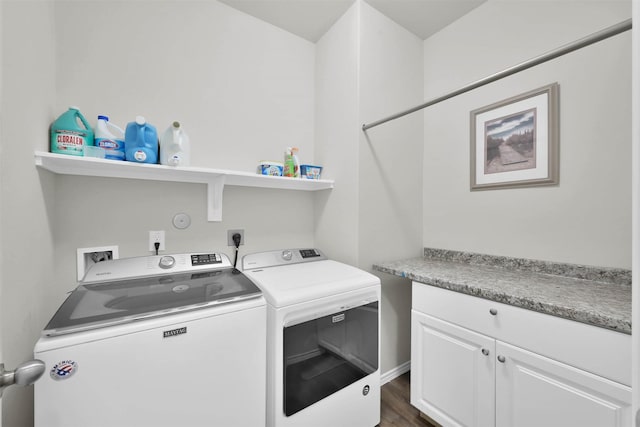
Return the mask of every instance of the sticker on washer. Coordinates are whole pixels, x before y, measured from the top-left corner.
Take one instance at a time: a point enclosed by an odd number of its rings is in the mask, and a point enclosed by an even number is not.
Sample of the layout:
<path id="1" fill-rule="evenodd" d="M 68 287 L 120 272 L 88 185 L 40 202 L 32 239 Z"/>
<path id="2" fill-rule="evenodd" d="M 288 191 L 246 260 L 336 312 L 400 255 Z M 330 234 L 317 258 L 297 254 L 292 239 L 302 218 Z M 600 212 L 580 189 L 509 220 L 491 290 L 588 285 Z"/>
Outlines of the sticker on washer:
<path id="1" fill-rule="evenodd" d="M 72 360 L 64 360 L 54 365 L 50 372 L 51 378 L 55 380 L 64 380 L 69 378 L 75 374 L 78 369 L 78 363 Z"/>

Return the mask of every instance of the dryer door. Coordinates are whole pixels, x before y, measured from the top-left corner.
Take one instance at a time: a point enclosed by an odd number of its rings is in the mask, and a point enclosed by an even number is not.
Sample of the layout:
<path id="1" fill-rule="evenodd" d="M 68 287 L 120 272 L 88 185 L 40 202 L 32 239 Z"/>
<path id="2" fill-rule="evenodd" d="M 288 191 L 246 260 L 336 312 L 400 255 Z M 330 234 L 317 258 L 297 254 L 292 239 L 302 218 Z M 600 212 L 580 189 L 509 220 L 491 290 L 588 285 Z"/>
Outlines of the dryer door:
<path id="1" fill-rule="evenodd" d="M 378 301 L 293 325 L 284 327 L 284 413 L 289 416 L 311 405 L 374 372 L 378 369 L 378 330 L 379 324 Z"/>

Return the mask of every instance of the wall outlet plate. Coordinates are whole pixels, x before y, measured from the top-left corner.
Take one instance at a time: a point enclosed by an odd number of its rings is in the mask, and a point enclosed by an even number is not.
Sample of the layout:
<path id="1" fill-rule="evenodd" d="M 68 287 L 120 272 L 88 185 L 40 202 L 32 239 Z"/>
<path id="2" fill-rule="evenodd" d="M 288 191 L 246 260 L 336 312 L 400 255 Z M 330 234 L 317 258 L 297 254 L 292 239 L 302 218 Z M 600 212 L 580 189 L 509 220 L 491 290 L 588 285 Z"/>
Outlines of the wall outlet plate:
<path id="1" fill-rule="evenodd" d="M 81 282 L 87 270 L 94 264 L 98 262 L 119 258 L 118 249 L 118 245 L 108 246 L 86 248 L 77 248 L 77 280 Z"/>
<path id="2" fill-rule="evenodd" d="M 232 236 L 237 233 L 240 234 L 241 238 L 240 241 L 240 245 L 244 245 L 245 243 L 244 229 L 233 229 L 232 230 L 228 230 L 228 246 L 232 246 L 235 247 L 235 244 L 233 240 Z"/>
<path id="3" fill-rule="evenodd" d="M 158 251 L 165 250 L 165 230 L 158 230 L 156 231 L 149 231 L 149 251 L 155 254 L 156 250 L 155 247 L 155 243 L 159 243 Z"/>

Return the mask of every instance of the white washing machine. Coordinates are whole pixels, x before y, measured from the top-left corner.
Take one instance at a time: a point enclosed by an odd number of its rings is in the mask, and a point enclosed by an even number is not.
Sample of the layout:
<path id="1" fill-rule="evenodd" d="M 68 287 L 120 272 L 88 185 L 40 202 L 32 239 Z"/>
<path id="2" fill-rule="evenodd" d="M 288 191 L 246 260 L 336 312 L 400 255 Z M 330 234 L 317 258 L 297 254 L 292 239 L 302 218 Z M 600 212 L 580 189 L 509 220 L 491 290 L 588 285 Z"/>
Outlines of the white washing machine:
<path id="1" fill-rule="evenodd" d="M 380 377 L 379 362 L 380 318 L 379 314 L 380 280 L 376 276 L 351 266 L 328 259 L 317 249 L 296 249 L 249 254 L 243 257 L 243 272 L 262 289 L 267 302 L 267 426 L 272 427 L 374 427 L 380 422 Z"/>
<path id="2" fill-rule="evenodd" d="M 80 284 L 68 297 L 47 325 L 35 347 L 34 356 L 46 363 L 45 375 L 35 385 L 35 427 L 157 427 L 164 426 L 199 427 L 210 426 L 249 427 L 265 425 L 265 389 L 266 305 L 260 289 L 233 267 L 225 255 L 216 253 L 142 257 L 101 262 L 94 265 Z"/>

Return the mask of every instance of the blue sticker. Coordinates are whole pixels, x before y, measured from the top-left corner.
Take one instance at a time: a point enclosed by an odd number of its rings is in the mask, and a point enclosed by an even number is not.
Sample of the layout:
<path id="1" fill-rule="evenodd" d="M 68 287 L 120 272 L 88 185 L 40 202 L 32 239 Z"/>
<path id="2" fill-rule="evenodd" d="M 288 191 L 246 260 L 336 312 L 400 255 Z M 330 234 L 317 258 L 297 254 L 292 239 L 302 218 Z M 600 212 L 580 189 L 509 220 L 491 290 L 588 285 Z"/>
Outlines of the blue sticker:
<path id="1" fill-rule="evenodd" d="M 78 365 L 75 361 L 71 360 L 64 360 L 54 365 L 50 372 L 51 378 L 55 380 L 62 380 L 67 379 L 75 374 L 78 369 Z"/>

